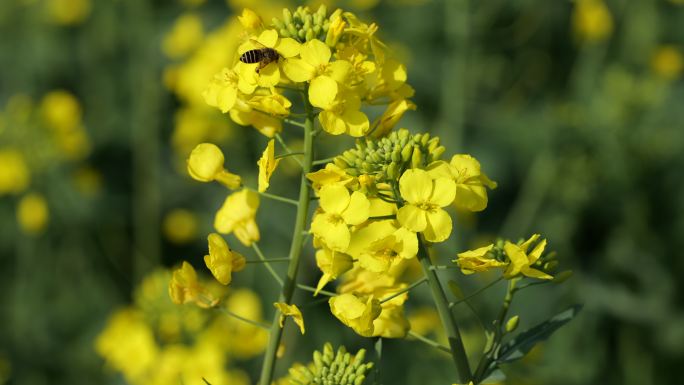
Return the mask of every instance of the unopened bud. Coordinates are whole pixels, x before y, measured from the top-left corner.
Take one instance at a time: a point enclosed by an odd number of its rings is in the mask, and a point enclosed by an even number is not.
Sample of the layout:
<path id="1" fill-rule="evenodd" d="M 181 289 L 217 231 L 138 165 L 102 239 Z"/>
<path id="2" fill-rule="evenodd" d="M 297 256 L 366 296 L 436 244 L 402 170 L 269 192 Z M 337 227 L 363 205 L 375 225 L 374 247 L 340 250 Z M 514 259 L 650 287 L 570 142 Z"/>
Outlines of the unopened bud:
<path id="1" fill-rule="evenodd" d="M 518 317 L 517 315 L 512 317 L 506 322 L 505 329 L 507 333 L 510 333 L 516 330 L 518 326 L 519 322 L 519 315 Z"/>

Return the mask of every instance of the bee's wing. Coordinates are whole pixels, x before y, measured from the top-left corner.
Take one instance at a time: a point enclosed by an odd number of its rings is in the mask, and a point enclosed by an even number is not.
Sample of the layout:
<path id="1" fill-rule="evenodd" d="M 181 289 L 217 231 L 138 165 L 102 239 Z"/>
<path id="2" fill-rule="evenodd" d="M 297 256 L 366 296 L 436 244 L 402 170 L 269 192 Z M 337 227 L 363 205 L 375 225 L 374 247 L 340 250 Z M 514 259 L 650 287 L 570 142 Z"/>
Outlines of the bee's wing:
<path id="1" fill-rule="evenodd" d="M 266 48 L 266 46 L 265 46 L 259 42 L 254 38 L 249 38 L 243 42 L 238 48 L 238 55 L 241 55 L 250 50 Z"/>

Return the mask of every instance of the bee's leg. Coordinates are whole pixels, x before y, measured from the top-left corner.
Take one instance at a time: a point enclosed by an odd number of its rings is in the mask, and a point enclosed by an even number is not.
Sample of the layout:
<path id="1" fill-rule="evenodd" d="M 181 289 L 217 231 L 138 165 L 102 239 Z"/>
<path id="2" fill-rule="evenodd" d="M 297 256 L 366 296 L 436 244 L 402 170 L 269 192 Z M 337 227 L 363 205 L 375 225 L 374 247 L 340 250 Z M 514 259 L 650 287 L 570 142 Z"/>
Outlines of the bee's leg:
<path id="1" fill-rule="evenodd" d="M 265 63 L 264 61 L 260 61 L 258 67 L 257 65 L 256 72 L 257 74 L 261 72 L 259 71 L 264 68 L 268 63 Z"/>

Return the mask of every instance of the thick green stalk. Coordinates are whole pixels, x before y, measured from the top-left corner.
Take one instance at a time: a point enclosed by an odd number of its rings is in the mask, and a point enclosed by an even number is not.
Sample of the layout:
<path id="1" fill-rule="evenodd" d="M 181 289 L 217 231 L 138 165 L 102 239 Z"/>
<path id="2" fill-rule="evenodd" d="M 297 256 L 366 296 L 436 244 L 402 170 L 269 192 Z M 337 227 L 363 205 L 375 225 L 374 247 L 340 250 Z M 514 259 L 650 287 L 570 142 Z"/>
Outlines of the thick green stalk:
<path id="1" fill-rule="evenodd" d="M 438 277 L 436 270 L 432 269 L 432 265 L 424 240 L 421 234 L 419 241 L 419 246 L 418 259 L 421 264 L 431 290 L 433 299 L 442 323 L 448 337 L 452 357 L 458 371 L 459 379 L 460 383 L 466 384 L 472 379 L 472 375 L 463 343 L 456 320 L 450 310 L 447 299 Z"/>
<path id="2" fill-rule="evenodd" d="M 310 191 L 306 175 L 310 171 L 313 160 L 313 129 L 314 123 L 313 108 L 305 98 L 305 105 L 307 116 L 304 126 L 304 158 L 302 164 L 302 174 L 301 178 L 297 212 L 289 256 L 290 260 L 284 284 L 278 301 L 290 304 L 296 285 L 296 278 L 299 266 L 301 252 L 304 239 L 304 231 L 306 226 L 310 197 Z M 272 381 L 276 358 L 276 352 L 282 336 L 282 329 L 279 324 L 280 312 L 276 310 L 270 330 L 270 338 L 264 358 L 260 380 L 260 385 L 270 385 Z"/>

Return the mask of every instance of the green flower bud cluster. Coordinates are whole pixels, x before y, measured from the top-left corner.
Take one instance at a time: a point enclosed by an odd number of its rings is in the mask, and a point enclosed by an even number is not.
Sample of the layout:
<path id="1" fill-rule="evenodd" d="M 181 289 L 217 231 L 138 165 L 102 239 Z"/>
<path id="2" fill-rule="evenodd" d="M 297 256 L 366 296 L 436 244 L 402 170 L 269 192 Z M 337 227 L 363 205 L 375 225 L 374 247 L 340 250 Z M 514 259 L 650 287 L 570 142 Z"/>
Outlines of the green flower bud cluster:
<path id="1" fill-rule="evenodd" d="M 347 352 L 343 345 L 335 353 L 331 344 L 326 342 L 323 349 L 323 352 L 315 351 L 313 355 L 313 363 L 307 367 L 303 366 L 290 368 L 290 378 L 289 383 L 292 385 L 311 385 L 315 384 L 330 385 L 361 385 L 366 378 L 366 374 L 373 366 L 372 362 L 364 363 L 365 353 L 364 349 L 359 350 L 354 356 Z"/>
<path id="2" fill-rule="evenodd" d="M 293 14 L 289 9 L 283 9 L 283 19 L 273 18 L 272 22 L 278 31 L 281 37 L 290 37 L 301 42 L 309 41 L 314 39 L 325 40 L 326 35 L 330 25 L 330 21 L 327 17 L 327 8 L 322 4 L 315 13 L 312 13 L 308 7 L 299 6 Z"/>
<path id="3" fill-rule="evenodd" d="M 372 139 L 358 140 L 355 148 L 346 151 L 334 159 L 334 163 L 352 176 L 358 176 L 364 174 L 373 175 L 377 182 L 383 182 L 398 181 L 405 170 L 412 168 L 424 168 L 429 164 L 439 159 L 446 149 L 440 145 L 439 137 L 431 137 L 429 133 L 411 135 L 407 129 L 399 129 L 380 139 Z"/>

